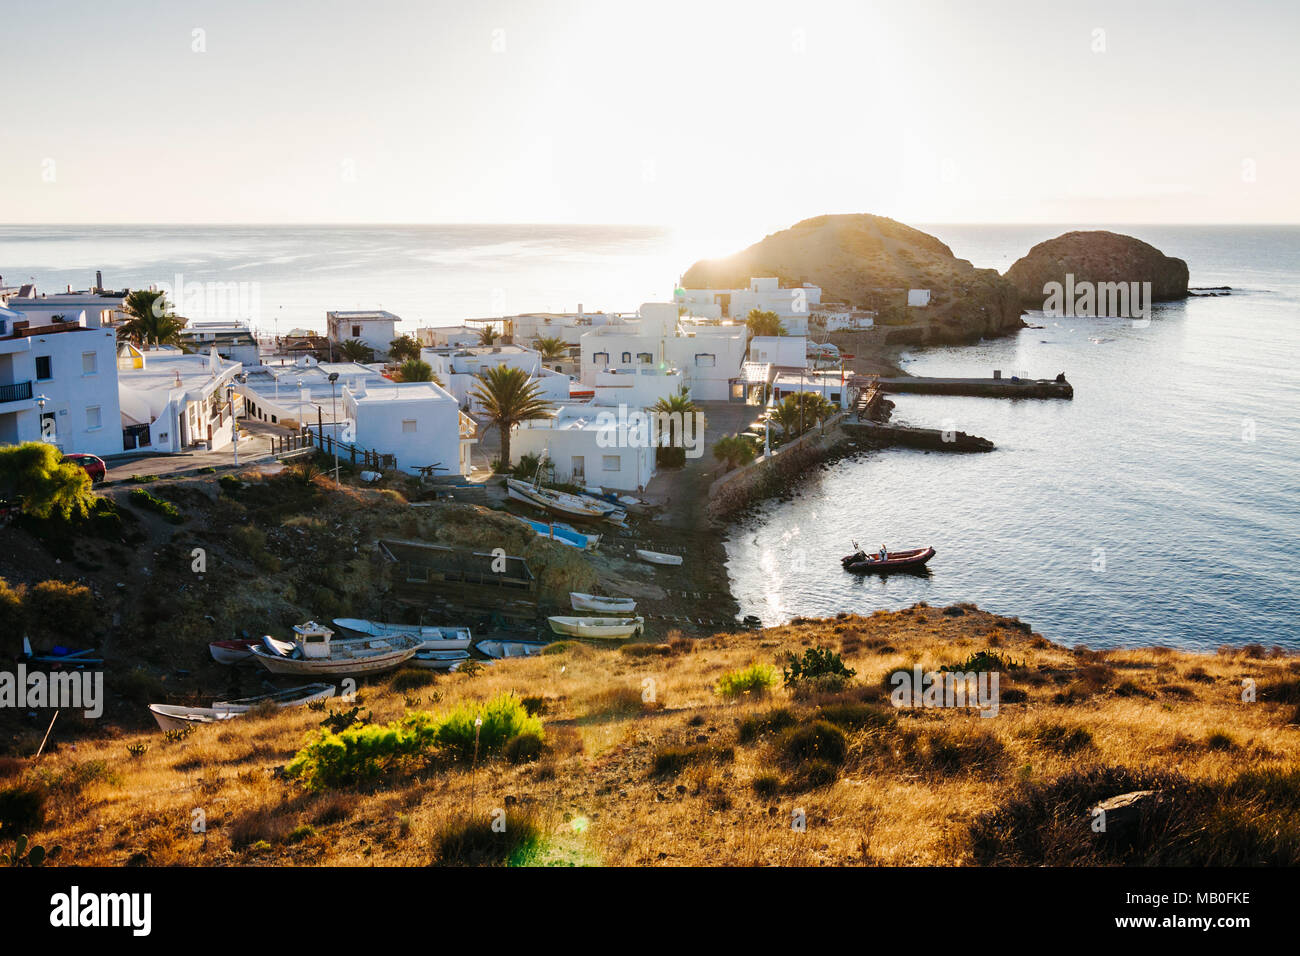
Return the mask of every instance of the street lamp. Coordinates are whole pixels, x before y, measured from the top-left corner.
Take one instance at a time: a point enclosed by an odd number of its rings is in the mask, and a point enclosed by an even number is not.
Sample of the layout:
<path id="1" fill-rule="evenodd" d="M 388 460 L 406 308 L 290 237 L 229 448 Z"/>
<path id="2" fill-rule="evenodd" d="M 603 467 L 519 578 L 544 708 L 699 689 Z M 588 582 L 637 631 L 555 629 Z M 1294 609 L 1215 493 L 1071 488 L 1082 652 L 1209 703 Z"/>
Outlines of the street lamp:
<path id="1" fill-rule="evenodd" d="M 246 382 L 247 376 L 242 373 L 235 376 L 235 380 L 227 383 L 226 388 L 231 421 L 232 441 L 235 468 L 239 466 L 238 452 L 239 430 L 233 402 L 233 397 L 235 389 L 235 381 L 242 384 Z"/>
<path id="2" fill-rule="evenodd" d="M 339 377 L 339 372 L 330 372 L 327 379 L 331 385 L 332 411 L 333 441 L 335 463 L 334 474 L 336 486 L 340 485 L 339 478 L 338 437 L 338 425 L 336 403 L 336 383 Z"/>
<path id="3" fill-rule="evenodd" d="M 767 412 L 764 422 L 765 426 L 764 441 L 764 457 L 768 457 L 771 455 L 770 440 L 770 424 L 773 412 L 776 406 L 775 399 L 775 388 L 769 390 L 769 397 L 766 404 Z"/>
<path id="4" fill-rule="evenodd" d="M 49 400 L 45 394 L 40 394 L 34 397 L 39 407 L 39 428 L 41 435 L 41 440 L 46 441 L 57 446 L 57 421 L 54 425 L 49 436 L 45 435 L 45 429 L 44 408 Z"/>

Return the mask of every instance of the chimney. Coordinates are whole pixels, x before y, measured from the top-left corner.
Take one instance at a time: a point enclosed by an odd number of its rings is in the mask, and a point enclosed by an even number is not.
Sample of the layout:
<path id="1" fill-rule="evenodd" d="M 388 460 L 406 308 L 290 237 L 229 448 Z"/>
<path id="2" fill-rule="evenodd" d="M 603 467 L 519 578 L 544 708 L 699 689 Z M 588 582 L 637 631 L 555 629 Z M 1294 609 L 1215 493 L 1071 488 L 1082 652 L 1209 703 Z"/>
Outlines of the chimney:
<path id="1" fill-rule="evenodd" d="M 98 270 L 97 269 L 96 274 L 95 293 L 103 293 L 102 271 Z"/>

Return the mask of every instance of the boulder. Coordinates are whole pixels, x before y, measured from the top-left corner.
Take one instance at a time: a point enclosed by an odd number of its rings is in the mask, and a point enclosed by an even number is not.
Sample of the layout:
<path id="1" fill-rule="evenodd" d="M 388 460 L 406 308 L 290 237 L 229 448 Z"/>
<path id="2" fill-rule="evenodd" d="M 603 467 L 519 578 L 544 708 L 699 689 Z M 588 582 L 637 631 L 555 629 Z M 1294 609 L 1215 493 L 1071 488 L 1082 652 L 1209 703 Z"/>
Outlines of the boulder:
<path id="1" fill-rule="evenodd" d="M 1176 300 L 1188 297 L 1188 266 L 1184 260 L 1167 256 L 1151 245 L 1133 237 L 1106 231 L 1073 231 L 1036 245 L 1008 269 L 1004 276 L 1017 288 L 1022 304 L 1031 308 L 1042 308 L 1047 297 L 1045 286 L 1053 282 L 1065 285 L 1068 275 L 1073 276 L 1073 283 L 1151 283 L 1152 301 Z"/>

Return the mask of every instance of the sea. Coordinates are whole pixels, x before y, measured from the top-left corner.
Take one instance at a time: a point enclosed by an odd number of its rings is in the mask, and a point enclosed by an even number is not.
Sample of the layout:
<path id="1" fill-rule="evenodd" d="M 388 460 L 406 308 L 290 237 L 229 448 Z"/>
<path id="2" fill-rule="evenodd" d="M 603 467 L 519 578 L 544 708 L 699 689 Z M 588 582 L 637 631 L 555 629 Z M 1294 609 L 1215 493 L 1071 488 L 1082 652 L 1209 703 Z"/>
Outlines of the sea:
<path id="1" fill-rule="evenodd" d="M 863 452 L 809 475 L 790 500 L 763 503 L 729 529 L 725 541 L 731 585 L 742 610 L 772 625 L 797 617 L 965 601 L 1024 620 L 1053 640 L 1096 648 L 1154 644 L 1191 649 L 1251 644 L 1300 648 L 1300 226 L 1116 226 L 1189 263 L 1193 287 L 1231 286 L 1232 294 L 1157 305 L 1148 323 L 1106 318 L 1028 318 L 1043 327 L 969 346 L 915 349 L 902 358 L 914 375 L 1065 374 L 1076 389 L 1073 400 L 1016 400 L 896 395 L 895 422 L 960 429 L 995 441 L 992 454 L 955 455 L 900 449 Z M 323 328 L 327 309 L 383 308 L 404 318 L 399 330 L 527 311 L 634 311 L 641 302 L 665 300 L 695 259 L 738 249 L 757 238 L 694 237 L 658 226 L 13 226 L 0 226 L 0 286 L 33 282 L 44 292 L 86 288 L 100 269 L 108 288 L 165 286 L 193 320 L 245 317 L 264 333 Z M 977 266 L 1004 270 L 1034 244 L 1081 225 L 920 225 Z M 858 577 L 842 571 L 838 558 L 862 548 L 933 546 L 937 552 L 925 576 Z"/>

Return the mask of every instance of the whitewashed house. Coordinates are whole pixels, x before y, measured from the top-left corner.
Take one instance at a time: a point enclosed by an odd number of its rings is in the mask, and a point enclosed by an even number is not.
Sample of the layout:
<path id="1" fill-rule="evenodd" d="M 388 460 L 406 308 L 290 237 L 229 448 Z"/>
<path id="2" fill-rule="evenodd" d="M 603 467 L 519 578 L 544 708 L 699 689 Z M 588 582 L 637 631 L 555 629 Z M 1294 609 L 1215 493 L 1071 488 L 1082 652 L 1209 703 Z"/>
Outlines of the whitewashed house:
<path id="1" fill-rule="evenodd" d="M 322 363 L 309 356 L 300 356 L 292 363 L 280 365 L 266 365 L 245 369 L 244 381 L 237 386 L 243 402 L 243 415 L 271 424 L 282 425 L 287 422 L 301 426 L 315 427 L 347 418 L 340 400 L 343 387 L 390 382 L 383 376 L 383 365 L 348 362 Z M 330 375 L 337 376 L 331 384 Z"/>
<path id="2" fill-rule="evenodd" d="M 554 417 L 522 423 L 512 435 L 512 462 L 516 464 L 523 455 L 545 456 L 552 466 L 555 481 L 624 491 L 642 491 L 654 474 L 656 451 L 648 439 L 626 413 L 620 419 L 619 408 L 587 404 L 562 406 Z"/>
<path id="3" fill-rule="evenodd" d="M 434 475 L 469 474 L 471 449 L 476 440 L 476 426 L 472 419 L 462 413 L 454 396 L 434 383 L 386 383 L 361 383 L 343 388 L 343 407 L 346 418 L 353 423 L 353 445 L 359 449 L 395 456 L 397 469 L 413 474 L 422 469 L 434 468 Z"/>
<path id="4" fill-rule="evenodd" d="M 209 353 L 214 346 L 222 358 L 238 362 L 247 366 L 256 366 L 261 364 L 260 350 L 257 341 L 246 322 L 232 320 L 197 322 L 190 323 L 179 333 L 182 346 L 194 352 Z"/>
<path id="5" fill-rule="evenodd" d="M 117 324 L 127 317 L 123 309 L 128 290 L 112 291 L 101 288 L 102 278 L 97 272 L 96 286 L 87 290 L 73 291 L 69 285 L 65 293 L 37 294 L 34 285 L 23 286 L 18 295 L 10 296 L 5 303 L 8 308 L 22 313 L 33 328 L 54 325 L 60 320 L 77 321 L 77 316 L 83 313 L 86 317 L 84 324 L 95 329 Z"/>
<path id="6" fill-rule="evenodd" d="M 693 315 L 709 318 L 733 319 L 743 323 L 751 310 L 770 311 L 776 313 L 788 334 L 801 335 L 808 333 L 808 314 L 820 305 L 822 291 L 820 287 L 807 283 L 792 287 L 782 288 L 777 277 L 753 277 L 745 289 L 679 289 L 675 297 L 677 304 Z"/>
<path id="7" fill-rule="evenodd" d="M 806 336 L 755 336 L 749 343 L 749 361 L 791 368 L 802 368 L 808 365 Z"/>
<path id="8" fill-rule="evenodd" d="M 116 364 L 124 450 L 147 449 L 154 452 L 175 453 L 197 448 L 215 450 L 230 446 L 232 439 L 231 399 L 236 378 L 242 371 L 241 363 L 222 359 L 215 350 L 206 355 L 186 354 L 174 348 L 153 348 L 145 350 L 124 344 L 118 352 Z"/>
<path id="9" fill-rule="evenodd" d="M 444 388 L 454 396 L 461 407 L 477 415 L 483 411 L 481 404 L 473 395 L 479 383 L 476 377 L 487 369 L 503 365 L 519 369 L 528 374 L 538 387 L 541 398 L 554 403 L 568 402 L 570 395 L 570 377 L 543 367 L 541 355 L 536 350 L 516 345 L 498 345 L 463 348 L 423 349 L 420 358 L 429 364 Z"/>
<path id="10" fill-rule="evenodd" d="M 396 326 L 402 320 L 396 314 L 382 310 L 364 310 L 360 311 L 328 311 L 326 315 L 328 340 L 335 344 L 354 339 L 359 340 L 375 351 L 377 357 L 387 356 L 393 339 L 398 337 Z"/>
<path id="11" fill-rule="evenodd" d="M 714 325 L 678 322 L 676 305 L 670 303 L 648 303 L 641 306 L 638 320 L 593 329 L 581 337 L 581 380 L 584 385 L 595 387 L 598 373 L 604 370 L 655 366 L 680 370 L 684 384 L 696 401 L 726 401 L 732 398 L 731 380 L 738 375 L 745 356 L 746 330 L 740 325 Z"/>
<path id="12" fill-rule="evenodd" d="M 84 453 L 105 456 L 123 453 L 123 432 L 119 404 L 115 330 L 100 326 L 101 310 L 56 313 L 63 321 L 54 322 L 52 313 L 37 311 L 40 323 L 34 322 L 30 313 L 0 307 L 0 445 L 42 440 L 58 446 L 65 453 Z"/>
<path id="13" fill-rule="evenodd" d="M 480 335 L 479 331 L 464 325 L 458 326 L 434 327 L 423 327 L 418 329 L 415 336 L 423 348 L 465 347 L 476 346 L 480 343 Z"/>

